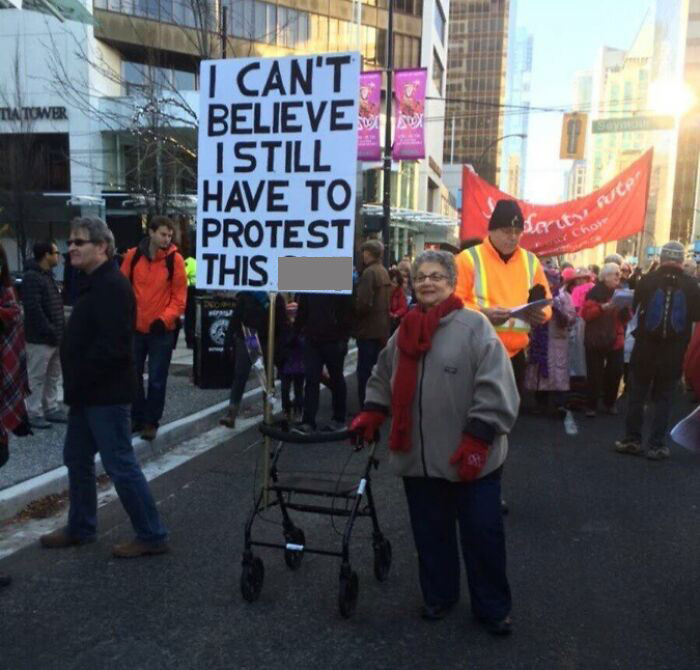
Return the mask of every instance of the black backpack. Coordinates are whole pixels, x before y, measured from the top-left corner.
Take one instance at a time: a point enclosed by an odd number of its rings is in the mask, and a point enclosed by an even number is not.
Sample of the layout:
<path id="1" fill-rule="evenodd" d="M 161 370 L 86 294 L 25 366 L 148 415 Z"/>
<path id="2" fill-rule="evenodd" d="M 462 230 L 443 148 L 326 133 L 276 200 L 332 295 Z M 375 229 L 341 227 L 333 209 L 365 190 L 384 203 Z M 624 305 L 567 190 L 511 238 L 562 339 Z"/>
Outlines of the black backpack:
<path id="1" fill-rule="evenodd" d="M 137 246 L 130 265 L 129 280 L 133 285 L 133 275 L 135 266 L 140 259 L 144 255 L 139 245 Z M 173 253 L 167 255 L 165 261 L 168 274 L 168 281 L 172 282 L 174 271 L 174 260 L 175 254 Z"/>

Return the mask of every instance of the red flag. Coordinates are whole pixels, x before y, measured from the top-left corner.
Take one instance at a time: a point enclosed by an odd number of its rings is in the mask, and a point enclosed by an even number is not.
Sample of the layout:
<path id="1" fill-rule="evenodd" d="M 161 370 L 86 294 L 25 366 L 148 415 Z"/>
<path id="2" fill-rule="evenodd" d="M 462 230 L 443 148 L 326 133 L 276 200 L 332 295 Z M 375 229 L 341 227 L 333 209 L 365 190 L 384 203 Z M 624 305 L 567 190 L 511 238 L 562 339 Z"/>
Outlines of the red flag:
<path id="1" fill-rule="evenodd" d="M 597 190 L 582 198 L 554 205 L 538 205 L 518 199 L 525 221 L 525 230 L 520 245 L 539 255 L 546 256 L 573 252 L 630 236 L 643 229 L 646 213 L 653 149 L 649 150 L 615 178 Z M 498 200 L 505 199 L 514 199 L 479 177 L 470 167 L 463 166 L 461 239 L 474 237 L 485 238 L 487 234 L 488 222 Z"/>

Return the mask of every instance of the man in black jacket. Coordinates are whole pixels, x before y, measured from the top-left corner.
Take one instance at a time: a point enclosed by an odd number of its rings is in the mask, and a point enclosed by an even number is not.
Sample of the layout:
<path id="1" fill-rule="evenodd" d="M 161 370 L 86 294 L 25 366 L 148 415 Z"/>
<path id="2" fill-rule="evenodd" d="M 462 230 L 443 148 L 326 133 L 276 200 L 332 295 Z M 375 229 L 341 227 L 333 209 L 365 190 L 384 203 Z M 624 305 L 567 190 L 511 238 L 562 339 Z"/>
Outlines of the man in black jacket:
<path id="1" fill-rule="evenodd" d="M 692 323 L 700 320 L 700 286 L 683 272 L 685 249 L 681 243 L 672 241 L 662 246 L 659 268 L 642 277 L 636 286 L 632 309 L 638 309 L 638 325 L 634 332 L 635 342 L 630 361 L 630 388 L 628 409 L 626 419 L 626 436 L 614 446 L 619 454 L 642 455 L 642 432 L 645 402 L 650 391 L 654 407 L 654 412 L 646 456 L 652 460 L 661 460 L 669 457 L 670 453 L 665 441 L 672 396 L 682 374 L 683 359 L 691 336 Z"/>
<path id="2" fill-rule="evenodd" d="M 31 427 L 41 429 L 50 428 L 53 423 L 65 423 L 68 419 L 58 404 L 58 385 L 61 373 L 58 346 L 63 333 L 64 317 L 62 300 L 53 276 L 53 269 L 59 262 L 58 248 L 54 242 L 40 241 L 35 244 L 33 250 L 34 258 L 26 262 L 23 278 L 23 296 L 28 374 L 31 393 L 26 399 L 27 410 Z"/>
<path id="3" fill-rule="evenodd" d="M 303 418 L 301 424 L 294 428 L 295 432 L 308 433 L 316 429 L 316 416 L 319 404 L 319 394 L 322 369 L 326 366 L 330 379 L 333 416 L 326 428 L 330 430 L 342 430 L 346 424 L 346 413 L 347 393 L 344 375 L 344 361 L 348 348 L 348 337 L 352 312 L 352 297 L 343 295 L 303 293 L 299 297 L 295 328 L 304 335 L 304 364 L 305 386 Z"/>
<path id="4" fill-rule="evenodd" d="M 85 217 L 73 221 L 69 246 L 72 265 L 86 275 L 73 308 L 61 346 L 61 362 L 64 380 L 65 401 L 70 407 L 64 450 L 64 462 L 68 469 L 70 506 L 67 526 L 40 538 L 46 548 L 62 548 L 96 541 L 97 504 L 94 456 L 99 451 L 104 469 L 111 479 L 136 532 L 136 540 L 113 546 L 113 556 L 126 558 L 163 553 L 168 550 L 167 533 L 162 524 L 147 482 L 136 459 L 131 443 L 130 408 L 136 392 L 136 374 L 133 353 L 135 302 L 131 286 L 111 259 L 114 253 L 114 237 L 101 219 Z"/>

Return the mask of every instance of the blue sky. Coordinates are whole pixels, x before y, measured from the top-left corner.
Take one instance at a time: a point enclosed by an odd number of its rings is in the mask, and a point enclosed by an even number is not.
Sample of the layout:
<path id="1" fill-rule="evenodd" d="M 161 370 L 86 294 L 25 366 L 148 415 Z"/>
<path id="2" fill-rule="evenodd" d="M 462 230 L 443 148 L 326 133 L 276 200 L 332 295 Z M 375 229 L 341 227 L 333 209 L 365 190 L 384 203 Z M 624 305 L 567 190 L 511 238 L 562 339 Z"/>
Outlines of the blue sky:
<path id="1" fill-rule="evenodd" d="M 592 68 L 598 49 L 603 46 L 625 49 L 630 47 L 648 9 L 652 3 L 648 0 L 518 0 L 518 24 L 533 34 L 532 106 L 570 106 L 572 99 L 572 82 L 575 73 L 579 70 Z M 544 204 L 560 201 L 562 195 L 564 171 L 571 163 L 558 159 L 561 124 L 561 116 L 557 114 L 532 112 L 531 116 L 528 143 L 528 160 L 525 193 L 527 199 Z"/>

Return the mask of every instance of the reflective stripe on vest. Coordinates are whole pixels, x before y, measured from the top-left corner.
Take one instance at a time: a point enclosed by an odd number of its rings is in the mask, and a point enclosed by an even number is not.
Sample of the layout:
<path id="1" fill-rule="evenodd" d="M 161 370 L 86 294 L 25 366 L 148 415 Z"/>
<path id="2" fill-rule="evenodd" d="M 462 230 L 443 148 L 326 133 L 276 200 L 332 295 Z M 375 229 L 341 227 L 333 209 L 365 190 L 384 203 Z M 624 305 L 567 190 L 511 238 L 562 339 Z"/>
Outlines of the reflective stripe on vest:
<path id="1" fill-rule="evenodd" d="M 488 291 L 488 282 L 486 272 L 486 265 L 483 260 L 481 245 L 466 249 L 472 261 L 474 276 L 473 291 L 476 304 L 481 308 L 487 308 L 490 303 Z"/>

